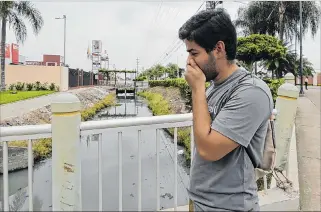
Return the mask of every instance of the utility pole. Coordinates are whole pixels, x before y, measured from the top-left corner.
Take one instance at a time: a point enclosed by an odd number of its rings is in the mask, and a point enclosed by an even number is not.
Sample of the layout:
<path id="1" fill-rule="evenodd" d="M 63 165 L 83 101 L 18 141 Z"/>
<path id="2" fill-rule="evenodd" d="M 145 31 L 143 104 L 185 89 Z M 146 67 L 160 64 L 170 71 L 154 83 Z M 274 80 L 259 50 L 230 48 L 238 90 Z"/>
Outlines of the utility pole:
<path id="1" fill-rule="evenodd" d="M 137 64 L 135 75 L 135 81 L 137 77 L 139 63 L 139 59 L 137 57 L 136 62 L 136 66 Z"/>
<path id="2" fill-rule="evenodd" d="M 300 95 L 304 95 L 303 86 L 303 69 L 302 52 L 302 1 L 299 1 L 300 9 L 300 75 L 301 79 L 300 88 Z"/>
<path id="3" fill-rule="evenodd" d="M 181 77 L 179 75 L 179 70 L 178 59 L 178 55 L 177 57 L 177 78 Z"/>
<path id="4" fill-rule="evenodd" d="M 65 67 L 66 65 L 66 59 L 65 61 L 66 53 L 66 15 L 62 15 L 64 16 L 61 18 L 62 17 L 58 18 L 54 18 L 56 19 L 63 19 L 64 21 L 64 59 L 63 62 Z"/>

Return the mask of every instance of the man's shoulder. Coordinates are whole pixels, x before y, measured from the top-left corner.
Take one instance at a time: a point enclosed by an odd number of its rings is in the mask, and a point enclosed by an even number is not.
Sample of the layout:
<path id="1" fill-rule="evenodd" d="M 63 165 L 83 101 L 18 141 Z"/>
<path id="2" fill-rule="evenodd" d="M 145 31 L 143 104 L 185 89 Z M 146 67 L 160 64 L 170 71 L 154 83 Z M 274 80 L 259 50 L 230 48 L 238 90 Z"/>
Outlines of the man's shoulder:
<path id="1" fill-rule="evenodd" d="M 249 76 L 237 85 L 236 92 L 234 92 L 239 94 L 242 93 L 250 93 L 254 91 L 259 90 L 263 91 L 269 98 L 270 100 L 272 97 L 271 91 L 270 89 L 266 82 L 254 75 L 250 76 L 250 73 Z"/>

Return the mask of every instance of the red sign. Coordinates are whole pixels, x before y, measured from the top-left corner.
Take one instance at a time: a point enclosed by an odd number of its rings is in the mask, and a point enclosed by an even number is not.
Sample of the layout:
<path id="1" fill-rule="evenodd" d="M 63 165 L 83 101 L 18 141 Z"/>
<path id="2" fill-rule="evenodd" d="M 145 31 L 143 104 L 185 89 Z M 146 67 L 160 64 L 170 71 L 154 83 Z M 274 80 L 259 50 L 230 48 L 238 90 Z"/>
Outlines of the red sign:
<path id="1" fill-rule="evenodd" d="M 10 44 L 6 44 L 5 47 L 5 58 L 10 58 L 10 54 L 11 56 L 10 51 Z"/>
<path id="2" fill-rule="evenodd" d="M 12 63 L 14 64 L 18 64 L 19 62 L 19 46 L 17 44 L 13 44 L 13 42 L 11 46 L 12 46 L 11 53 L 12 51 Z"/>
<path id="3" fill-rule="evenodd" d="M 5 58 L 10 58 L 11 54 L 10 51 L 10 44 L 5 44 Z M 0 51 L 1 49 L 1 44 L 0 46 Z"/>

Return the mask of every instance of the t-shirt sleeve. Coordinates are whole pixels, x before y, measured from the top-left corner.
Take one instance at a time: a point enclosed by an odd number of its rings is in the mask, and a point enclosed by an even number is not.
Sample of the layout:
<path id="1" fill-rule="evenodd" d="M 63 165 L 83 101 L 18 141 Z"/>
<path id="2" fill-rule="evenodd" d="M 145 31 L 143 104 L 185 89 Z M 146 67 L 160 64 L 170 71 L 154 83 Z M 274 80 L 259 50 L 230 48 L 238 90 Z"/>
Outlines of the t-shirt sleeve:
<path id="1" fill-rule="evenodd" d="M 245 147 L 248 146 L 255 133 L 263 122 L 264 120 L 268 120 L 271 113 L 270 102 L 269 96 L 261 89 L 254 86 L 249 86 L 245 87 L 242 87 L 238 89 L 232 94 L 230 98 L 220 111 L 212 122 L 211 127 L 212 129 L 229 138 L 235 142 Z"/>

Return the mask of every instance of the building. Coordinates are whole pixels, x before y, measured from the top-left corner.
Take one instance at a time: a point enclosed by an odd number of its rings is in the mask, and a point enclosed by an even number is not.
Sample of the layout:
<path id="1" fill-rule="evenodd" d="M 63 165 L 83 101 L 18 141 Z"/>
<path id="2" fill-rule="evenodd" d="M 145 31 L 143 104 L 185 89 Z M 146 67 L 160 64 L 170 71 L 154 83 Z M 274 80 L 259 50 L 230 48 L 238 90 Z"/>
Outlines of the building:
<path id="1" fill-rule="evenodd" d="M 59 55 L 45 55 L 47 54 L 43 55 L 43 60 L 41 61 L 26 61 L 26 65 L 44 66 L 63 66 L 63 57 Z"/>

